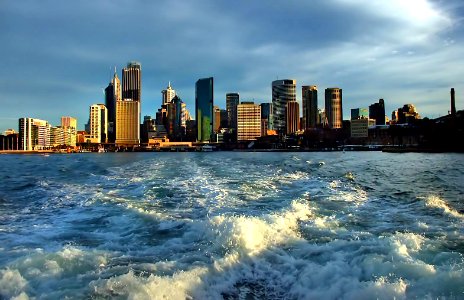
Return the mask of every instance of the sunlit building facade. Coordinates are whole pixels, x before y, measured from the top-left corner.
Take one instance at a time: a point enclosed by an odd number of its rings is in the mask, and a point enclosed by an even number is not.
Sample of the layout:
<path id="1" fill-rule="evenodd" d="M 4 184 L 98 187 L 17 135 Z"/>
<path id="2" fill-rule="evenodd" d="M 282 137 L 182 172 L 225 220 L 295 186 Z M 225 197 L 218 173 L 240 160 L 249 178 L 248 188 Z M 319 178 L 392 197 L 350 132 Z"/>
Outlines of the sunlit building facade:
<path id="1" fill-rule="evenodd" d="M 108 134 L 108 110 L 104 104 L 94 104 L 90 106 L 89 119 L 89 131 L 90 139 L 89 137 L 91 143 L 106 143 Z"/>
<path id="2" fill-rule="evenodd" d="M 116 139 L 115 143 L 119 146 L 134 146 L 140 144 L 140 101 L 134 101 L 130 99 L 125 99 L 116 102 Z"/>
<path id="3" fill-rule="evenodd" d="M 65 116 L 61 117 L 61 126 L 63 129 L 63 133 L 64 145 L 69 146 L 76 146 L 77 138 L 77 119 L 74 118 L 69 116 Z"/>
<path id="4" fill-rule="evenodd" d="M 240 141 L 256 140 L 257 138 L 261 136 L 261 107 L 253 102 L 243 102 L 237 106 L 237 140 Z"/>
<path id="5" fill-rule="evenodd" d="M 286 133 L 287 135 L 292 134 L 298 131 L 300 127 L 299 104 L 297 101 L 288 101 L 286 105 Z"/>
<path id="6" fill-rule="evenodd" d="M 19 121 L 19 150 L 24 150 L 28 151 L 35 150 L 40 150 L 49 149 L 51 146 L 51 126 L 47 121 L 38 119 L 30 118 L 20 118 Z"/>
<path id="7" fill-rule="evenodd" d="M 342 128 L 343 119 L 342 98 L 342 89 L 338 88 L 327 88 L 325 91 L 325 112 L 328 124 L 328 127 L 333 129 Z"/>

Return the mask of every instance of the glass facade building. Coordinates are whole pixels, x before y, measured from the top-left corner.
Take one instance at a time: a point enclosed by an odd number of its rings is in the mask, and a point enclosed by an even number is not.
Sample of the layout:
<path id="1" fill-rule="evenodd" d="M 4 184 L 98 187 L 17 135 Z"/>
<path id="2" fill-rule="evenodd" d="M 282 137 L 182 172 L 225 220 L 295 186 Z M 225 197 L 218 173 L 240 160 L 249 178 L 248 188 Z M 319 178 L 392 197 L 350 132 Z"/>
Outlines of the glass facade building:
<path id="1" fill-rule="evenodd" d="M 213 112 L 214 100 L 213 91 L 214 81 L 212 77 L 200 79 L 196 82 L 195 97 L 196 118 L 197 126 L 197 141 L 202 142 L 209 142 L 211 138 L 213 131 Z"/>

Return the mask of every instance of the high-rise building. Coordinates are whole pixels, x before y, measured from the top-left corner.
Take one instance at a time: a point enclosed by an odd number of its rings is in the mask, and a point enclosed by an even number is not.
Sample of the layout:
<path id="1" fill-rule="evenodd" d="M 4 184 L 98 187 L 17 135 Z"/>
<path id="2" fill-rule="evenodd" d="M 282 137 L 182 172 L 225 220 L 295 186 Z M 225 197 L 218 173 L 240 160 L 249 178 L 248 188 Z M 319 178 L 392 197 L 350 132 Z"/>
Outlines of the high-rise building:
<path id="1" fill-rule="evenodd" d="M 405 104 L 402 108 L 398 108 L 397 115 L 397 123 L 400 124 L 404 124 L 414 122 L 414 120 L 420 119 L 421 117 L 420 115 L 413 104 Z"/>
<path id="2" fill-rule="evenodd" d="M 367 108 L 354 108 L 356 109 L 351 109 L 351 120 L 360 119 L 365 119 L 369 118 L 369 116 Z"/>
<path id="3" fill-rule="evenodd" d="M 218 134 L 220 126 L 221 122 L 221 111 L 219 107 L 218 106 L 214 106 L 213 109 L 213 132 Z"/>
<path id="4" fill-rule="evenodd" d="M 232 129 L 237 130 L 237 107 L 239 104 L 240 98 L 239 93 L 227 93 L 226 96 L 226 109 L 228 113 L 228 128 Z"/>
<path id="5" fill-rule="evenodd" d="M 300 122 L 299 109 L 299 103 L 296 101 L 288 101 L 286 105 L 286 134 L 289 135 L 298 131 L 300 126 L 299 127 Z"/>
<path id="6" fill-rule="evenodd" d="M 130 99 L 125 99 L 116 102 L 116 139 L 115 143 L 119 146 L 135 146 L 140 144 L 140 101 L 134 101 Z"/>
<path id="7" fill-rule="evenodd" d="M 63 137 L 64 141 L 64 145 L 69 146 L 76 146 L 77 138 L 77 119 L 68 116 L 65 116 L 61 117 L 61 127 L 63 128 L 63 132 L 64 136 Z"/>
<path id="8" fill-rule="evenodd" d="M 264 124 L 266 128 L 266 132 L 262 130 L 262 134 L 265 135 L 267 130 L 272 130 L 273 128 L 273 108 L 272 103 L 260 103 L 261 111 L 262 127 Z"/>
<path id="9" fill-rule="evenodd" d="M 48 149 L 51 145 L 51 125 L 47 121 L 38 119 L 30 118 L 19 118 L 19 139 L 20 143 L 19 150 L 41 150 Z"/>
<path id="10" fill-rule="evenodd" d="M 302 86 L 302 98 L 303 120 L 304 123 L 302 127 L 305 129 L 316 128 L 317 124 L 318 112 L 317 86 L 312 85 L 310 86 Z"/>
<path id="11" fill-rule="evenodd" d="M 237 106 L 237 140 L 240 141 L 257 140 L 255 139 L 261 136 L 261 107 L 253 102 L 243 102 Z"/>
<path id="12" fill-rule="evenodd" d="M 122 99 L 131 99 L 134 101 L 141 101 L 141 63 L 133 61 L 128 63 L 126 67 L 122 71 Z"/>
<path id="13" fill-rule="evenodd" d="M 335 129 L 336 128 L 342 128 L 343 117 L 342 100 L 342 89 L 338 88 L 327 88 L 325 91 L 325 112 L 328 123 L 329 128 Z"/>
<path id="14" fill-rule="evenodd" d="M 213 130 L 213 117 L 214 95 L 213 96 L 214 88 L 214 81 L 212 77 L 200 79 L 196 82 L 195 99 L 196 114 L 197 130 L 197 141 L 202 142 L 206 142 L 210 141 Z"/>
<path id="15" fill-rule="evenodd" d="M 108 134 L 108 112 L 106 106 L 103 104 L 94 104 L 90 106 L 89 119 L 89 127 L 90 143 L 106 143 Z"/>
<path id="16" fill-rule="evenodd" d="M 378 100 L 380 101 L 369 106 L 369 118 L 371 119 L 375 119 L 376 123 L 376 125 L 385 125 L 385 106 L 383 98 Z"/>
<path id="17" fill-rule="evenodd" d="M 274 129 L 278 131 L 279 135 L 284 135 L 286 132 L 286 106 L 287 102 L 292 101 L 296 101 L 296 80 L 288 79 L 284 79 L 282 80 L 277 80 L 272 82 L 272 93 L 273 115 L 273 123 Z"/>
<path id="18" fill-rule="evenodd" d="M 229 128 L 228 115 L 228 113 L 226 109 L 221 109 L 220 112 L 220 128 Z"/>
<path id="19" fill-rule="evenodd" d="M 451 96 L 451 115 L 454 116 L 456 115 L 456 111 L 455 98 L 455 92 L 454 88 L 451 88 L 450 94 Z"/>
<path id="20" fill-rule="evenodd" d="M 108 85 L 105 89 L 105 105 L 108 111 L 108 140 L 113 143 L 115 139 L 115 131 L 116 125 L 115 127 L 116 109 L 116 101 L 120 101 L 122 99 L 121 84 L 120 80 L 117 75 L 116 68 L 115 66 L 115 71 L 113 77 Z"/>
<path id="21" fill-rule="evenodd" d="M 171 102 L 172 100 L 176 95 L 176 91 L 171 87 L 171 83 L 169 81 L 168 86 L 165 90 L 163 90 L 161 91 L 162 95 L 162 105 L 165 105 Z"/>
<path id="22" fill-rule="evenodd" d="M 168 120 L 166 129 L 170 136 L 170 138 L 179 139 L 185 136 L 186 125 L 185 124 L 185 109 L 186 107 L 184 102 L 176 95 L 167 105 L 167 118 Z"/>

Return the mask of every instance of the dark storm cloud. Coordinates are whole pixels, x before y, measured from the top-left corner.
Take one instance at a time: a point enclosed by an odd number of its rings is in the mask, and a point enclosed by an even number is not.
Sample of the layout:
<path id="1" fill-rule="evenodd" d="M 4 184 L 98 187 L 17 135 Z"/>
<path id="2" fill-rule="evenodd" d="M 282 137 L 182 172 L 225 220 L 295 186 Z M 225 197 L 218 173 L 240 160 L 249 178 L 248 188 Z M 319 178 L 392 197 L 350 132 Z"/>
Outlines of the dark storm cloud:
<path id="1" fill-rule="evenodd" d="M 57 124 L 61 115 L 77 116 L 81 128 L 88 119 L 88 105 L 104 101 L 102 89 L 107 85 L 114 65 L 120 71 L 128 60 L 141 61 L 143 74 L 142 113 L 153 115 L 160 103 L 161 91 L 170 80 L 193 114 L 194 108 L 194 83 L 200 77 L 215 76 L 215 102 L 224 107 L 225 92 L 238 91 L 244 100 L 271 101 L 270 82 L 275 79 L 287 77 L 297 79 L 297 84 L 318 84 L 322 98 L 324 88 L 337 85 L 344 89 L 345 116 L 349 115 L 349 108 L 366 106 L 382 97 L 387 100 L 387 109 L 393 109 L 407 102 L 414 102 L 420 111 L 422 102 L 431 113 L 438 110 L 447 113 L 442 101 L 447 99 L 448 87 L 463 85 L 459 59 L 462 52 L 462 6 L 459 1 L 364 1 L 360 0 L 314 1 L 306 3 L 299 1 L 145 1 L 3 1 L 0 7 L 0 36 L 4 45 L 0 49 L 3 60 L 0 75 L 0 130 L 18 126 L 5 118 L 28 116 L 42 118 Z"/>

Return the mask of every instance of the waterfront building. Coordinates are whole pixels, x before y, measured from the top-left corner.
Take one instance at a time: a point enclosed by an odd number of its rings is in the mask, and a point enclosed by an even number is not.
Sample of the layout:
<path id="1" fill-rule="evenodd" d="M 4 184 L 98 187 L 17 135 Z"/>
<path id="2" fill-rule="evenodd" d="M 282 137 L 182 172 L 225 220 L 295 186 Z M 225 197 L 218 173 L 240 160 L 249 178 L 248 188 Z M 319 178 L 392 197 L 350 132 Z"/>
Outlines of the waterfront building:
<path id="1" fill-rule="evenodd" d="M 171 83 L 169 82 L 167 88 L 161 91 L 162 95 L 162 105 L 166 105 L 172 101 L 172 100 L 176 95 L 176 91 L 171 87 Z"/>
<path id="2" fill-rule="evenodd" d="M 115 66 L 115 71 L 113 77 L 110 81 L 109 85 L 105 89 L 105 105 L 108 111 L 108 139 L 111 143 L 115 141 L 115 131 L 116 125 L 115 127 L 116 109 L 116 101 L 120 101 L 122 98 L 121 86 L 121 82 L 117 75 L 116 68 Z"/>
<path id="3" fill-rule="evenodd" d="M 64 140 L 64 145 L 69 146 L 76 146 L 77 138 L 77 119 L 74 118 L 69 116 L 65 116 L 61 117 L 61 127 L 63 128 Z"/>
<path id="4" fill-rule="evenodd" d="M 54 147 L 61 146 L 65 144 L 64 133 L 64 131 L 62 127 L 60 126 L 53 126 L 51 127 L 50 138 L 50 143 L 52 147 Z"/>
<path id="5" fill-rule="evenodd" d="M 318 104 L 317 85 L 311 85 L 309 86 L 302 86 L 302 98 L 303 120 L 302 129 L 304 130 L 312 128 L 316 128 L 317 124 L 318 114 Z"/>
<path id="6" fill-rule="evenodd" d="M 119 146 L 135 146 L 140 144 L 140 101 L 134 101 L 131 99 L 125 99 L 116 102 L 116 139 L 115 143 Z"/>
<path id="7" fill-rule="evenodd" d="M 141 100 L 141 63 L 133 61 L 128 63 L 126 67 L 122 71 L 122 99 L 130 99 L 140 102 Z"/>
<path id="8" fill-rule="evenodd" d="M 89 138 L 91 143 L 106 143 L 108 134 L 108 110 L 104 104 L 94 104 L 90 106 L 89 119 L 88 128 L 89 126 L 89 132 L 90 137 Z"/>
<path id="9" fill-rule="evenodd" d="M 332 129 L 342 128 L 343 119 L 342 98 L 342 89 L 338 88 L 327 88 L 325 91 L 325 116 L 327 119 L 328 127 Z"/>
<path id="10" fill-rule="evenodd" d="M 369 106 L 369 118 L 371 119 L 375 119 L 376 121 L 376 125 L 385 125 L 385 106 L 383 98 L 378 100 L 380 101 Z"/>
<path id="11" fill-rule="evenodd" d="M 50 148 L 51 132 L 51 126 L 47 121 L 38 119 L 30 118 L 19 118 L 19 141 L 20 143 L 19 150 L 42 150 Z"/>
<path id="12" fill-rule="evenodd" d="M 365 119 L 369 118 L 369 114 L 367 108 L 354 108 L 356 109 L 351 109 L 351 120 L 359 119 L 361 118 Z"/>
<path id="13" fill-rule="evenodd" d="M 410 123 L 417 119 L 421 118 L 414 105 L 412 104 L 405 104 L 402 108 L 398 108 L 397 115 L 397 123 L 399 124 L 403 124 Z"/>
<path id="14" fill-rule="evenodd" d="M 218 106 L 214 106 L 213 109 L 213 133 L 217 134 L 219 131 L 219 130 L 221 123 L 221 111 L 219 107 Z"/>
<path id="15" fill-rule="evenodd" d="M 228 125 L 227 127 L 232 129 L 236 131 L 237 129 L 237 107 L 239 104 L 240 98 L 239 93 L 227 93 L 226 96 L 226 109 L 228 113 Z"/>
<path id="16" fill-rule="evenodd" d="M 253 102 L 243 102 L 237 106 L 237 141 L 244 141 L 255 140 L 261 136 L 261 107 Z"/>
<path id="17" fill-rule="evenodd" d="M 278 131 L 279 135 L 282 135 L 286 133 L 286 112 L 287 102 L 292 101 L 296 101 L 296 80 L 290 79 L 284 79 L 282 80 L 277 80 L 272 82 L 272 96 L 273 118 L 273 125 L 274 129 Z"/>
<path id="18" fill-rule="evenodd" d="M 286 134 L 289 135 L 294 133 L 298 131 L 300 126 L 299 105 L 300 104 L 296 101 L 288 101 L 286 105 Z"/>
<path id="19" fill-rule="evenodd" d="M 359 118 L 357 119 L 352 119 L 351 122 L 351 137 L 354 138 L 367 138 L 368 136 L 368 128 L 376 125 L 376 121 L 374 119 L 366 118 Z"/>
<path id="20" fill-rule="evenodd" d="M 213 115 L 214 97 L 213 93 L 214 89 L 214 81 L 212 77 L 200 79 L 196 82 L 195 97 L 196 118 L 197 126 L 197 141 L 202 142 L 209 142 L 211 138 L 213 131 Z"/>
<path id="21" fill-rule="evenodd" d="M 4 135 L 0 135 L 0 150 L 4 151 L 5 150 L 10 150 L 8 151 L 16 150 L 20 150 L 19 147 L 19 133 L 16 133 L 13 129 L 9 129 L 4 132 Z"/>

